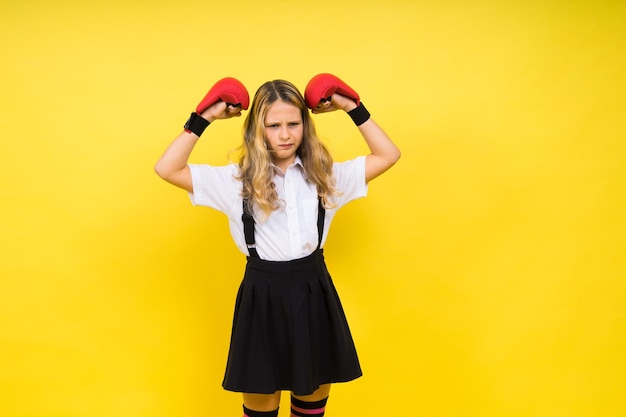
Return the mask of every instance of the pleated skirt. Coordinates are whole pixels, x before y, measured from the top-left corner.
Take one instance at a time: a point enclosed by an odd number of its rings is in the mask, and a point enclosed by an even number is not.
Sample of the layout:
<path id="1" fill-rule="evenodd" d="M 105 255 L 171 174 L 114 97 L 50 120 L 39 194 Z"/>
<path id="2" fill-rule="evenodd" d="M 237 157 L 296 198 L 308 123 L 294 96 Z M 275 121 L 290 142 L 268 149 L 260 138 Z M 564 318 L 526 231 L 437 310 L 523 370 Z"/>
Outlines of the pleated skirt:
<path id="1" fill-rule="evenodd" d="M 295 395 L 309 395 L 323 384 L 349 381 L 360 377 L 362 373 L 354 342 L 338 295 L 324 261 L 323 250 L 319 249 L 307 257 L 292 261 L 278 262 L 249 257 L 244 276 L 236 298 L 230 346 L 223 385 L 224 389 L 237 392 L 270 394 L 280 390 L 292 391 Z"/>

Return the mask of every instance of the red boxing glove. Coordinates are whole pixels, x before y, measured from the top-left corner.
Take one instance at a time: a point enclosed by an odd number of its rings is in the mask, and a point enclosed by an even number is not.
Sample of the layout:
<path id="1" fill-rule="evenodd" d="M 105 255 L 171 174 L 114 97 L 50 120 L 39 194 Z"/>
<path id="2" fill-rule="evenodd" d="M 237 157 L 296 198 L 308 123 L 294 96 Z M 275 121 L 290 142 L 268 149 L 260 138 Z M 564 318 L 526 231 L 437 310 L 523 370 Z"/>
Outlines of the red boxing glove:
<path id="1" fill-rule="evenodd" d="M 319 105 L 320 101 L 329 99 L 333 94 L 337 93 L 355 100 L 358 106 L 360 103 L 360 99 L 358 93 L 337 77 L 331 74 L 325 73 L 317 75 L 310 80 L 305 89 L 305 101 L 308 108 L 314 109 Z"/>
<path id="2" fill-rule="evenodd" d="M 226 77 L 218 81 L 209 91 L 203 99 L 197 106 L 196 111 L 199 114 L 215 103 L 221 100 L 231 105 L 240 105 L 242 109 L 247 110 L 249 105 L 249 95 L 247 90 L 241 82 L 234 78 L 230 77 Z"/>

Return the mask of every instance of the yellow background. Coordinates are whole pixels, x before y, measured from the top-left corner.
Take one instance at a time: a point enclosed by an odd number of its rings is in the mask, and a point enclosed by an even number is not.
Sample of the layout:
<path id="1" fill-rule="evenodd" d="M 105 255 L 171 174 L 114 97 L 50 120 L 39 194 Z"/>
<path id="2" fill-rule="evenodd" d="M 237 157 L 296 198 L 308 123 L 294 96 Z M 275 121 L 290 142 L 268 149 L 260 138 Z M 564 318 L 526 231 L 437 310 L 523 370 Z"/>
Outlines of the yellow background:
<path id="1" fill-rule="evenodd" d="M 397 166 L 371 184 L 369 198 L 355 202 L 338 215 L 326 246 L 328 263 L 345 306 L 363 364 L 364 378 L 334 387 L 327 416 L 456 416 L 509 417 L 626 416 L 626 219 L 626 4 L 618 1 L 288 1 L 179 2 L 123 0 L 86 2 L 2 1 L 1 5 L 0 150 L 1 211 L 0 314 L 0 415 L 4 417 L 240 416 L 241 396 L 221 390 L 233 303 L 244 261 L 230 240 L 224 216 L 208 209 L 192 207 L 185 193 L 162 182 L 153 172 L 153 165 L 210 85 L 223 76 L 237 76 L 252 92 L 267 79 L 287 78 L 302 88 L 318 72 L 333 72 L 357 89 L 374 117 L 398 143 L 404 155 Z M 339 161 L 367 152 L 350 119 L 339 113 L 315 116 L 319 131 Z M 229 150 L 239 145 L 242 119 L 212 124 L 193 156 L 193 162 L 226 163 Z M 281 415 L 288 414 L 288 397 L 283 397 Z"/>

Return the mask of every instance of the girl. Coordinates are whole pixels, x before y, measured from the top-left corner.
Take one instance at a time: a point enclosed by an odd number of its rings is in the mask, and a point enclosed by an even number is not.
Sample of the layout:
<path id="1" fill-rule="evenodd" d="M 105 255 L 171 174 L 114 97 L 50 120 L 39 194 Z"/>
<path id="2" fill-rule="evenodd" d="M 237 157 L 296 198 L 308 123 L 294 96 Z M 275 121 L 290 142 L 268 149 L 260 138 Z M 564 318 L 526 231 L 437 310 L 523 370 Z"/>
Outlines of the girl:
<path id="1" fill-rule="evenodd" d="M 276 417 L 278 413 L 281 391 L 291 391 L 292 416 L 322 416 L 332 383 L 349 381 L 361 376 L 359 361 L 345 316 L 323 258 L 323 247 L 331 221 L 339 208 L 351 201 L 366 195 L 368 183 L 394 165 L 401 153 L 385 132 L 371 118 L 358 99 L 337 93 L 318 102 L 312 111 L 318 113 L 340 110 L 350 112 L 371 153 L 343 163 L 334 163 L 329 152 L 318 137 L 304 97 L 292 83 L 282 80 L 265 82 L 256 92 L 244 124 L 244 139 L 239 163 L 219 167 L 188 164 L 188 159 L 202 131 L 184 131 L 170 145 L 154 167 L 157 174 L 166 181 L 187 191 L 193 204 L 212 207 L 228 215 L 232 237 L 238 247 L 247 257 L 246 269 L 236 300 L 230 347 L 223 386 L 227 390 L 243 393 L 244 417 Z M 218 120 L 240 116 L 243 108 L 220 100 L 200 112 L 203 128 Z"/>

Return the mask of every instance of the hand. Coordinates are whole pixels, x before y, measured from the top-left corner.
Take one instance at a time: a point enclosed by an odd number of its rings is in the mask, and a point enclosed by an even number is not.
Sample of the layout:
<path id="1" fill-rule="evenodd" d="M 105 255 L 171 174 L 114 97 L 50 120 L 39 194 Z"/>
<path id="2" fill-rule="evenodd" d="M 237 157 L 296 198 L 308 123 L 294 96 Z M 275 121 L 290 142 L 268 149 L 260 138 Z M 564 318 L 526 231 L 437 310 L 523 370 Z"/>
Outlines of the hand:
<path id="1" fill-rule="evenodd" d="M 223 119 L 241 116 L 241 111 L 248 109 L 249 103 L 249 95 L 244 85 L 237 79 L 230 77 L 226 77 L 215 83 L 196 108 L 196 112 L 202 117 L 210 122 L 216 119 Z"/>
<path id="2" fill-rule="evenodd" d="M 306 87 L 304 96 L 306 105 L 311 109 L 313 113 L 321 113 L 341 109 L 347 112 L 357 107 L 360 103 L 360 98 L 357 92 L 336 76 L 328 73 L 322 73 L 313 77 L 308 83 Z"/>
<path id="3" fill-rule="evenodd" d="M 312 113 L 322 113 L 329 112 L 337 110 L 343 110 L 347 112 L 352 110 L 357 107 L 357 103 L 352 99 L 337 93 L 336 93 L 331 96 L 331 100 L 324 99 L 320 100 L 320 103 L 313 110 L 312 108 Z"/>
<path id="4" fill-rule="evenodd" d="M 218 101 L 200 113 L 200 116 L 212 123 L 214 120 L 221 119 L 226 119 L 234 117 L 240 117 L 242 109 L 241 105 L 236 105 L 228 104 L 223 101 Z"/>

